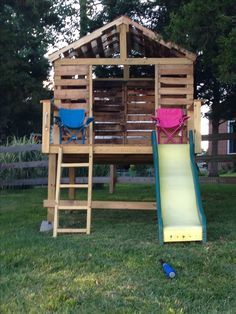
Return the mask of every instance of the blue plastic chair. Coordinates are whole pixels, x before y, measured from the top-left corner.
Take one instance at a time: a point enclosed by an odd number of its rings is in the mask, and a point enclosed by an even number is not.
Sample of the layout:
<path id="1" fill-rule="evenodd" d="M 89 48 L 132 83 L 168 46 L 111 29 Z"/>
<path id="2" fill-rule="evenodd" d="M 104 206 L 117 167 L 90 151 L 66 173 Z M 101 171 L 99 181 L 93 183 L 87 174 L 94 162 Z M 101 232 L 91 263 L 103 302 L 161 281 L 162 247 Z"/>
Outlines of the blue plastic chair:
<path id="1" fill-rule="evenodd" d="M 70 109 L 60 108 L 59 111 L 59 116 L 55 118 L 55 123 L 59 126 L 60 130 L 60 144 L 62 143 L 63 133 L 67 133 L 69 136 L 69 140 L 65 143 L 69 143 L 73 141 L 80 143 L 81 141 L 78 137 L 78 136 L 81 132 L 82 136 L 82 144 L 86 143 L 85 142 L 86 129 L 90 123 L 94 121 L 94 117 L 84 118 L 86 117 L 85 110 L 83 109 Z"/>

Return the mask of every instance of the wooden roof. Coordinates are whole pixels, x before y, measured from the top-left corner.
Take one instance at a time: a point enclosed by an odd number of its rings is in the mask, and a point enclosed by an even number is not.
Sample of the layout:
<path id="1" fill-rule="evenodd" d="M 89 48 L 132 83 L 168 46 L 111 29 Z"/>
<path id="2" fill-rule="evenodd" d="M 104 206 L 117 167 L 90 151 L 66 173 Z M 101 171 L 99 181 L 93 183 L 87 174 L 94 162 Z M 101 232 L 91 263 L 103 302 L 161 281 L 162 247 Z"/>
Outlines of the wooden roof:
<path id="1" fill-rule="evenodd" d="M 127 58 L 133 58 L 135 57 L 154 58 L 168 57 L 173 58 L 186 58 L 194 62 L 197 56 L 193 53 L 188 51 L 171 42 L 164 41 L 160 35 L 137 23 L 125 16 L 121 16 L 113 21 L 85 36 L 65 47 L 49 55 L 49 60 L 52 62 L 60 58 L 119 58 L 122 46 L 127 47 Z M 125 29 L 127 36 L 121 36 L 121 28 Z"/>

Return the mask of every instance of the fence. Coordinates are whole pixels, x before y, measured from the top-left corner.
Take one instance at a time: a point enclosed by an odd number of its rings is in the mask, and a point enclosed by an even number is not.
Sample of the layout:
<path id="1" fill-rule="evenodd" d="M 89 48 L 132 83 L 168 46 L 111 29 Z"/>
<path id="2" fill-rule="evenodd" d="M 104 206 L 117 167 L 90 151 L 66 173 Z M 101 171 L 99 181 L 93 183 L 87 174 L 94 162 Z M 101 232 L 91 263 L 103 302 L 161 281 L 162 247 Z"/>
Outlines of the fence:
<path id="1" fill-rule="evenodd" d="M 145 183 L 153 183 L 155 182 L 154 178 L 150 177 L 127 177 L 119 176 L 114 179 L 115 174 L 113 169 L 110 177 L 97 177 L 93 178 L 93 183 L 110 183 L 110 185 L 114 185 L 115 182 L 120 183 L 134 183 L 138 184 Z M 10 187 L 17 186 L 28 186 L 47 185 L 47 177 L 42 177 L 40 178 L 28 178 L 7 180 L 3 179 L 0 180 L 0 186 L 2 187 L 6 186 Z M 48 160 L 39 160 L 37 161 L 26 161 L 6 163 L 0 163 L 0 171 L 7 169 L 44 168 L 48 167 Z M 20 145 L 16 146 L 0 147 L 0 153 L 16 153 L 36 151 L 41 151 L 41 144 L 35 144 L 31 145 Z M 236 163 L 236 154 L 232 155 L 228 155 L 218 155 L 214 156 L 208 155 L 196 156 L 196 162 L 231 162 Z M 232 184 L 236 184 L 236 177 L 212 177 L 200 176 L 200 183 L 213 183 Z M 211 134 L 202 136 L 202 141 L 209 141 L 216 140 L 214 141 L 229 140 L 236 140 L 236 133 L 231 134 L 225 133 L 215 135 Z M 85 182 L 86 179 L 81 178 L 77 178 L 77 182 Z M 68 182 L 65 177 L 64 182 Z M 110 191 L 114 190 L 110 186 Z"/>

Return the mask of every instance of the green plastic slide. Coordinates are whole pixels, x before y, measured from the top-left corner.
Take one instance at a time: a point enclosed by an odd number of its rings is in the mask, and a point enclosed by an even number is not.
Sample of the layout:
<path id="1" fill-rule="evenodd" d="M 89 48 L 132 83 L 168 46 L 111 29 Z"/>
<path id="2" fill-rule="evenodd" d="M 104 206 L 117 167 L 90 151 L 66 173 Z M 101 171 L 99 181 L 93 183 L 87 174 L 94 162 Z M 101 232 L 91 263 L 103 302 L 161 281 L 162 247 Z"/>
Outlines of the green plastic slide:
<path id="1" fill-rule="evenodd" d="M 198 178 L 198 174 L 194 158 L 194 146 L 192 133 L 190 133 L 190 144 L 157 144 L 155 131 L 152 135 L 152 137 L 154 163 L 156 180 L 156 193 L 158 220 L 159 236 L 160 243 L 167 242 L 200 241 L 206 242 L 206 221 L 202 206 Z"/>

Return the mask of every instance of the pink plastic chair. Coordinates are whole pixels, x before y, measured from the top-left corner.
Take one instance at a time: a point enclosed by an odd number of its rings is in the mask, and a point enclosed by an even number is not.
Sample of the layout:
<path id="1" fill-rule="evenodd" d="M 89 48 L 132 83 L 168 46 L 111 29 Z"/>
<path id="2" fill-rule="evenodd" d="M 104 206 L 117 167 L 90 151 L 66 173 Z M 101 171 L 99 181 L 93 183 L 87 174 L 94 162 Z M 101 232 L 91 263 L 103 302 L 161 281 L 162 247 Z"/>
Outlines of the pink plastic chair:
<path id="1" fill-rule="evenodd" d="M 177 135 L 179 135 L 180 142 L 179 143 L 183 144 L 183 129 L 185 122 L 189 117 L 185 115 L 183 109 L 177 108 L 160 108 L 156 110 L 156 116 L 151 118 L 156 122 L 157 133 L 158 137 L 158 143 L 160 143 L 161 139 L 161 133 L 165 134 L 167 138 L 164 144 L 170 143 L 170 142 L 175 144 L 177 143 L 175 139 L 173 138 Z"/>

